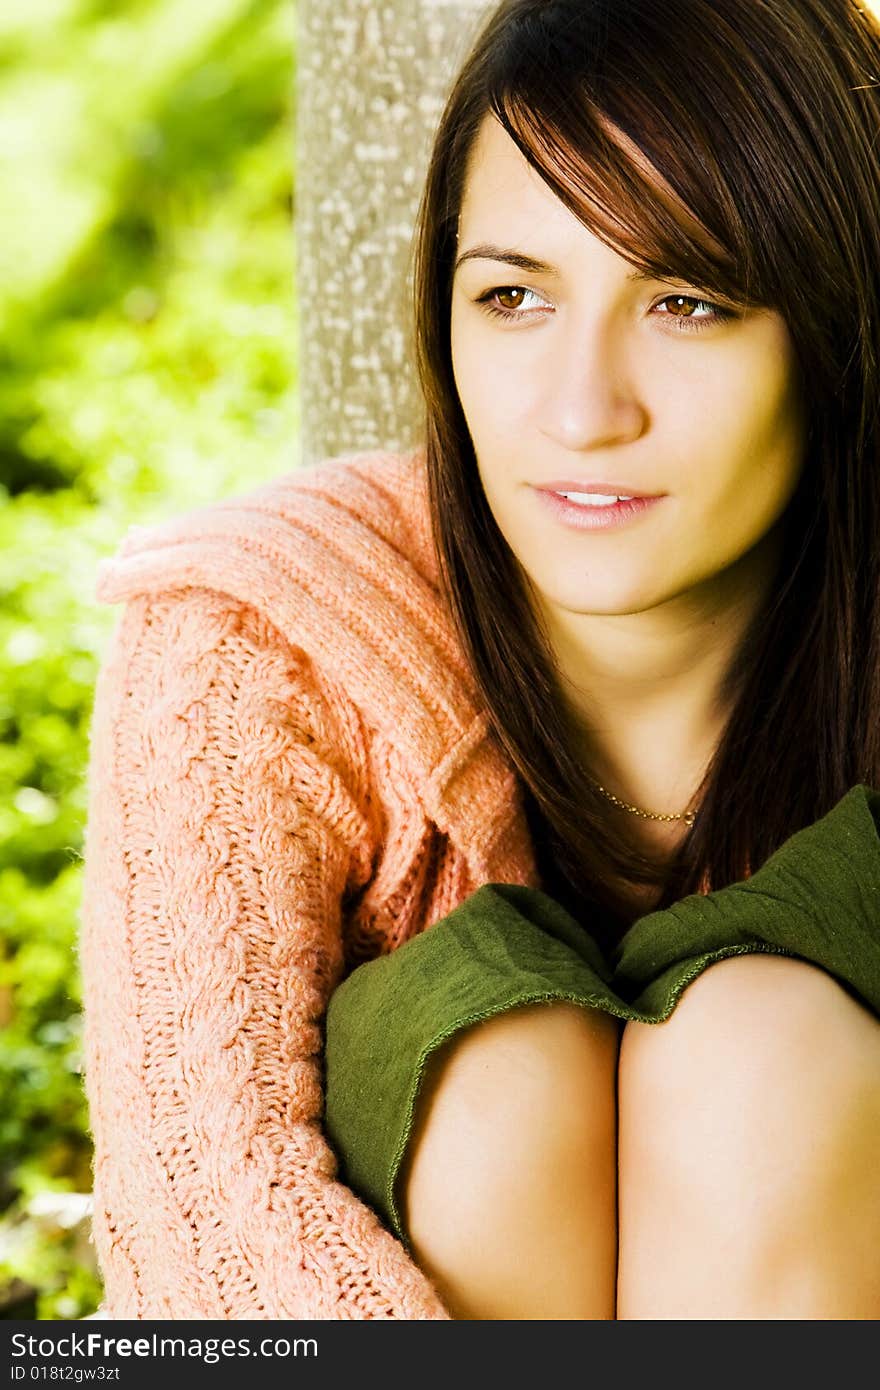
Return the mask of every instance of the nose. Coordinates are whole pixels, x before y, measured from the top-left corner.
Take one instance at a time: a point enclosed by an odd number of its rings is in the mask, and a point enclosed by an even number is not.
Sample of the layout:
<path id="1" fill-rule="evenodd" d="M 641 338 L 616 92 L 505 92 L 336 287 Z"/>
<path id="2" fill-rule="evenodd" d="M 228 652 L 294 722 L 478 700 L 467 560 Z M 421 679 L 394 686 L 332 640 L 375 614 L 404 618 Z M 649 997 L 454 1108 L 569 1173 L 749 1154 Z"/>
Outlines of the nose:
<path id="1" fill-rule="evenodd" d="M 633 367 L 620 336 L 608 326 L 595 323 L 559 337 L 558 352 L 551 355 L 545 365 L 547 371 L 542 433 L 569 450 L 588 451 L 634 441 L 644 431 L 647 421 L 647 412 L 637 387 Z"/>

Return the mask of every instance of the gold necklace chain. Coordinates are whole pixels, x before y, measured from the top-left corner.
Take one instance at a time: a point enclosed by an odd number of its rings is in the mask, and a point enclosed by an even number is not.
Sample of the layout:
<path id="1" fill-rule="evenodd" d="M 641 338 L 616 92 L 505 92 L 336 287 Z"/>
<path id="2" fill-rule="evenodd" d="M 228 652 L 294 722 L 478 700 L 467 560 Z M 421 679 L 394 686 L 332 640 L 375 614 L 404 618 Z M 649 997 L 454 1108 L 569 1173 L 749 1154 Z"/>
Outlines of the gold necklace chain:
<path id="1" fill-rule="evenodd" d="M 664 822 L 683 821 L 689 826 L 693 825 L 695 818 L 696 812 L 691 810 L 676 814 L 665 814 L 653 813 L 623 802 L 606 789 L 591 777 L 590 779 L 599 791 L 610 801 L 619 807 L 640 817 Z"/>

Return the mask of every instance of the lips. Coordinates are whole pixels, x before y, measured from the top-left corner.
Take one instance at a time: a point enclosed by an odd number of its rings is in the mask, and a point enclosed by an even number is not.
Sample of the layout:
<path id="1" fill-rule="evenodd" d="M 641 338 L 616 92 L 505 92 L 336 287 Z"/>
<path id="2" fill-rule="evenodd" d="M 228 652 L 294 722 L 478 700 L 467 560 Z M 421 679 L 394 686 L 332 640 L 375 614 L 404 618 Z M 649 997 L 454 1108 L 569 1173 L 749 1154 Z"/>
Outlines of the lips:
<path id="1" fill-rule="evenodd" d="M 577 479 L 562 479 L 535 485 L 539 491 L 547 491 L 559 493 L 566 492 L 622 497 L 656 497 L 664 494 L 651 494 L 633 485 L 623 482 L 611 482 Z"/>
<path id="2" fill-rule="evenodd" d="M 600 494 L 608 500 L 592 503 L 576 500 L 565 495 L 563 490 L 535 488 L 535 495 L 552 516 L 569 529 L 598 531 L 613 530 L 633 524 L 643 515 L 659 506 L 665 495 L 638 495 L 625 500 L 617 500 L 616 495 Z"/>

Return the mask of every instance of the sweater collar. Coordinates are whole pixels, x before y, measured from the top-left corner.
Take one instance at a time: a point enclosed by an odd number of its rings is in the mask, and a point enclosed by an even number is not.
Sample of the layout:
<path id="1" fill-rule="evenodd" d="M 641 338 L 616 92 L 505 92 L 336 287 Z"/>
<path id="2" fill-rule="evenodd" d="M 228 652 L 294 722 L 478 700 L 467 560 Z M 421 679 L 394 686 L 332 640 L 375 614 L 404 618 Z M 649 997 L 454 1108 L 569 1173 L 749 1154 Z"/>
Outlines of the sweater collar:
<path id="1" fill-rule="evenodd" d="M 369 723 L 394 740 L 414 792 L 426 814 L 465 856 L 475 881 L 538 881 L 519 780 L 491 730 L 440 593 L 428 508 L 424 452 L 421 447 L 405 454 L 377 452 L 344 455 L 289 472 L 250 492 L 205 505 L 147 527 L 130 527 L 116 553 L 99 564 L 95 594 L 99 602 L 113 603 L 172 588 L 198 586 L 220 591 L 263 612 L 288 642 L 303 649 L 345 690 Z"/>

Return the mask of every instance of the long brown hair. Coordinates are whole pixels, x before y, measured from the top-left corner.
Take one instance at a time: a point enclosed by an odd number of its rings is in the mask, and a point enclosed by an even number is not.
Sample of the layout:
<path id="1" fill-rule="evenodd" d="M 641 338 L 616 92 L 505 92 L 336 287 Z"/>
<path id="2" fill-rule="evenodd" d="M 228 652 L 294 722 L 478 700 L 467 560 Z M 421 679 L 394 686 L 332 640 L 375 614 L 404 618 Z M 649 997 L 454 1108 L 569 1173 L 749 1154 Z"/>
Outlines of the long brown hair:
<path id="1" fill-rule="evenodd" d="M 526 0 L 503 0 L 484 21 L 451 88 L 434 140 L 414 240 L 414 350 L 425 407 L 425 452 L 435 551 L 450 612 L 496 734 L 521 777 L 545 886 L 576 912 L 600 905 L 621 914 L 609 876 L 661 886 L 660 907 L 709 884 L 716 889 L 745 876 L 797 830 L 823 816 L 857 781 L 880 787 L 880 27 L 852 0 Z M 484 117 L 492 112 L 551 190 L 588 227 L 627 259 L 661 279 L 679 278 L 741 305 L 777 309 L 794 343 L 807 422 L 803 475 L 783 517 L 782 557 L 775 586 L 741 643 L 722 692 L 731 715 L 705 775 L 697 817 L 670 864 L 641 853 L 608 827 L 607 808 L 576 752 L 553 651 L 528 597 L 528 584 L 489 510 L 453 376 L 450 347 L 451 285 L 469 154 Z M 670 210 L 605 126 L 622 131 L 679 196 L 698 228 Z"/>

